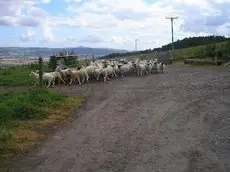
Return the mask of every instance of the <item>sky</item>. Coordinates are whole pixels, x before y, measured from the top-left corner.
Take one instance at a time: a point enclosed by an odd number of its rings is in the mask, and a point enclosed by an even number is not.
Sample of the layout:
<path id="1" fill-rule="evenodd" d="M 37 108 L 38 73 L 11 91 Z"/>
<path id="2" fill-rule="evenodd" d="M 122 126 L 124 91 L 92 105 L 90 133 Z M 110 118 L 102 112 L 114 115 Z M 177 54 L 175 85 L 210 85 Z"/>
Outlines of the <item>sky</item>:
<path id="1" fill-rule="evenodd" d="M 78 46 L 97 47 L 103 47 L 119 49 L 133 50 L 135 47 L 135 39 L 138 39 L 137 46 L 138 50 L 150 49 L 170 43 L 171 39 L 171 31 L 170 20 L 164 18 L 168 16 L 178 16 L 178 20 L 174 20 L 174 40 L 183 39 L 184 37 L 214 35 L 230 36 L 230 0 L 0 0 L 0 47 L 7 47 L 17 46 L 24 47 L 74 47 Z"/>

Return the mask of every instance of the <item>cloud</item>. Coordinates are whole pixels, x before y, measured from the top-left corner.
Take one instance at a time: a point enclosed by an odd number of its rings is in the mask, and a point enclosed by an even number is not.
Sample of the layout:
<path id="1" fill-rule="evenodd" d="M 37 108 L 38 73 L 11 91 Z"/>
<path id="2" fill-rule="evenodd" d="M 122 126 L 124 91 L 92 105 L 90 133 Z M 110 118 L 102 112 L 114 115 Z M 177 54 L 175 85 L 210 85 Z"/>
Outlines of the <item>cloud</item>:
<path id="1" fill-rule="evenodd" d="M 81 43 L 98 43 L 103 41 L 103 38 L 97 35 L 91 34 L 88 35 L 79 41 Z"/>
<path id="2" fill-rule="evenodd" d="M 158 1 L 134 0 L 94 0 L 66 0 L 62 1 L 62 6 L 58 6 L 57 1 L 45 0 L 25 0 L 21 1 L 15 0 L 0 0 L 1 11 L 0 12 L 0 25 L 3 26 L 18 28 L 29 28 L 37 31 L 34 33 L 42 42 L 46 42 L 47 46 L 58 45 L 62 45 L 64 41 L 65 46 L 77 44 L 86 44 L 90 46 L 100 46 L 127 49 L 133 49 L 135 39 L 139 39 L 138 44 L 139 49 L 152 48 L 157 47 L 170 42 L 171 36 L 170 21 L 165 19 L 166 16 L 179 16 L 178 20 L 174 20 L 175 40 L 189 36 L 193 36 L 215 34 L 227 35 L 228 33 L 230 14 L 230 0 L 162 0 Z M 24 37 L 30 37 L 25 31 Z M 69 31 L 70 28 L 76 32 Z M 46 10 L 51 8 L 52 11 Z M 48 8 L 41 8 L 45 6 Z M 54 11 L 58 9 L 60 11 Z"/>
<path id="3" fill-rule="evenodd" d="M 34 41 L 35 39 L 35 32 L 32 30 L 28 29 L 24 29 L 24 31 L 20 38 L 21 41 L 25 42 Z"/>

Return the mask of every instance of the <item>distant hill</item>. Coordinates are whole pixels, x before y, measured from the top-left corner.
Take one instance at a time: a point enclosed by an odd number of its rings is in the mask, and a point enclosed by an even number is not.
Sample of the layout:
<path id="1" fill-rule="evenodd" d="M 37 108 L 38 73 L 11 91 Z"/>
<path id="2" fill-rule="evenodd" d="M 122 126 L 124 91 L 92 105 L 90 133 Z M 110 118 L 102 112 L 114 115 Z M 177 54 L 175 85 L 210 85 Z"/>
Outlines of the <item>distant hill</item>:
<path id="1" fill-rule="evenodd" d="M 36 47 L 0 47 L 0 56 L 22 57 L 38 57 L 40 56 L 45 57 L 50 56 L 59 52 L 67 49 L 77 55 L 90 55 L 90 57 L 93 53 L 96 57 L 99 56 L 103 56 L 114 53 L 123 53 L 127 52 L 126 50 L 122 50 L 106 48 L 92 48 L 80 46 L 79 47 L 71 48 L 64 48 L 66 49 L 60 48 L 54 48 Z"/>

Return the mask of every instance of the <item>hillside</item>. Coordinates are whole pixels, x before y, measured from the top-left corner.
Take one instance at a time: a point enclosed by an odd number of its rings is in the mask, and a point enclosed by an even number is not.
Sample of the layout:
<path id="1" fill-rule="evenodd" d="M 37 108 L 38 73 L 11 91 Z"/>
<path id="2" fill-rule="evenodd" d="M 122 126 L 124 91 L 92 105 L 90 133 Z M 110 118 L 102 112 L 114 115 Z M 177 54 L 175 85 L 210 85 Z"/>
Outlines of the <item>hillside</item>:
<path id="1" fill-rule="evenodd" d="M 57 53 L 64 50 L 62 49 L 64 48 L 56 48 L 30 47 L 0 47 L 0 56 L 4 56 L 21 57 L 36 57 L 40 56 L 44 57 L 54 55 L 52 54 Z M 81 55 L 90 55 L 90 57 L 93 53 L 96 56 L 103 56 L 114 53 L 121 53 L 128 52 L 125 50 L 121 50 L 105 48 L 93 48 L 85 47 L 79 46 L 81 47 L 69 48 L 68 49 L 68 50 L 74 52 L 74 54 Z"/>
<path id="2" fill-rule="evenodd" d="M 204 45 L 218 43 L 223 42 L 228 40 L 230 38 L 227 38 L 223 36 L 201 36 L 197 37 L 191 37 L 185 38 L 181 40 L 178 40 L 174 42 L 174 48 L 177 49 L 187 48 L 194 47 L 201 45 Z M 166 45 L 164 45 L 160 48 L 155 48 L 154 51 L 166 51 L 171 50 L 172 44 L 170 43 Z"/>
<path id="3" fill-rule="evenodd" d="M 205 58 L 207 55 L 211 57 L 214 54 L 210 54 L 212 55 L 206 53 L 207 47 L 207 46 L 210 47 L 215 46 L 214 53 L 218 51 L 221 51 L 222 55 L 225 56 L 229 56 L 230 54 L 229 50 L 230 50 L 229 39 L 221 36 L 209 36 L 205 37 L 200 37 L 186 38 L 182 40 L 179 40 L 175 42 L 175 48 L 174 57 L 175 59 L 194 58 Z M 159 53 L 156 52 L 169 52 L 167 51 L 171 49 L 171 44 L 166 44 L 168 45 L 165 45 L 160 48 L 150 49 L 142 51 L 135 52 L 119 53 L 110 54 L 102 57 L 102 58 L 106 59 L 120 57 L 128 57 L 130 58 L 138 56 L 141 57 L 146 58 L 154 56 L 157 56 Z"/>

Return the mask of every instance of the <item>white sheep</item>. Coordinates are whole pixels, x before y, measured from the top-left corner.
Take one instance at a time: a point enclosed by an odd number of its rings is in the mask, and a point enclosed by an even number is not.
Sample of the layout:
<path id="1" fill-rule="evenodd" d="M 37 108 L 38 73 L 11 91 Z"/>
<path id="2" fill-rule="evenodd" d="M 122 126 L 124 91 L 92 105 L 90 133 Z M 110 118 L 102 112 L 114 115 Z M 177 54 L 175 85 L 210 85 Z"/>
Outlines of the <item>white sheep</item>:
<path id="1" fill-rule="evenodd" d="M 81 79 L 82 79 L 81 83 L 82 85 L 85 81 L 85 79 L 88 83 L 89 77 L 89 76 L 85 67 L 80 67 L 76 69 L 72 68 L 74 69 L 69 69 L 67 73 L 69 73 L 71 76 L 70 72 L 73 71 L 77 71 L 80 78 Z"/>
<path id="2" fill-rule="evenodd" d="M 165 68 L 165 64 L 162 62 L 160 63 L 159 64 L 159 70 L 162 74 Z"/>
<path id="3" fill-rule="evenodd" d="M 60 67 L 58 67 L 54 70 L 57 72 L 61 72 L 60 73 L 65 80 L 67 80 L 67 76 L 70 75 L 69 70 L 69 68 L 62 70 L 61 71 Z"/>
<path id="4" fill-rule="evenodd" d="M 52 82 L 52 86 L 56 85 L 55 84 L 55 77 L 52 75 L 48 73 L 44 73 L 42 77 L 43 81 L 48 82 L 47 89 L 49 87 Z M 39 74 L 36 73 L 32 71 L 30 74 L 30 76 L 33 76 L 36 81 L 34 86 L 36 86 L 39 82 Z"/>
<path id="5" fill-rule="evenodd" d="M 143 61 L 140 61 L 140 62 L 136 64 L 135 62 L 135 66 L 137 71 L 137 76 L 143 76 L 143 74 L 146 70 L 147 66 Z"/>
<path id="6" fill-rule="evenodd" d="M 65 84 L 67 83 L 63 80 L 61 75 L 60 72 L 55 72 L 57 71 L 53 72 L 45 72 L 48 73 L 54 76 L 56 81 L 57 78 L 58 82 L 58 84 L 59 86 L 61 81 Z M 40 71 L 38 70 L 35 72 L 37 73 Z"/>
<path id="7" fill-rule="evenodd" d="M 120 70 L 121 74 L 121 77 L 123 77 L 125 73 L 127 73 L 131 71 L 132 70 L 132 66 L 133 66 L 131 62 L 127 62 L 129 63 L 119 66 L 121 65 L 118 66 Z"/>
<path id="8" fill-rule="evenodd" d="M 80 77 L 81 73 L 79 70 L 73 70 L 69 69 L 70 76 L 70 80 L 69 84 L 71 84 L 75 82 L 77 78 L 79 85 L 81 85 Z"/>

